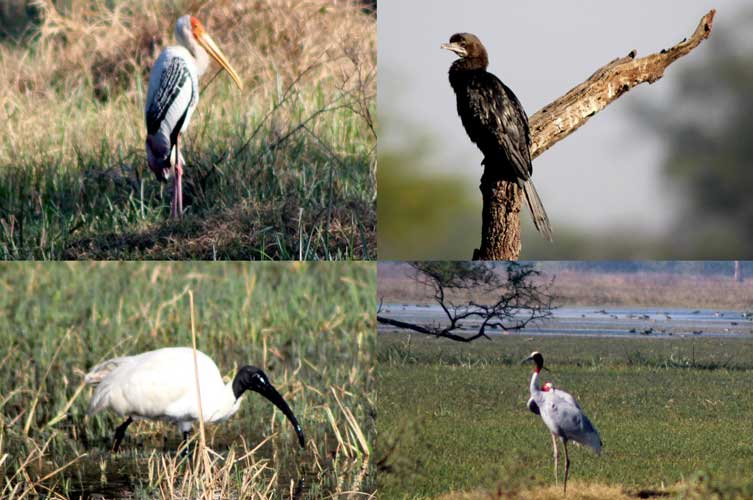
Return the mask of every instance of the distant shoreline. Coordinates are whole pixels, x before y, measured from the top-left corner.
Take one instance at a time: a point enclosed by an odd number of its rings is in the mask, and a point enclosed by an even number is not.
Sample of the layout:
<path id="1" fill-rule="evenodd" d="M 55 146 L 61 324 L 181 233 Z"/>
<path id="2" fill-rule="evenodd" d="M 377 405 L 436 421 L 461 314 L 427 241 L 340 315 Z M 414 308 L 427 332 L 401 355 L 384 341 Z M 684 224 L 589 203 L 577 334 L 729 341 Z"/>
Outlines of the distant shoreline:
<path id="1" fill-rule="evenodd" d="M 564 271 L 553 274 L 543 274 L 542 280 L 550 280 L 554 277 L 553 290 L 558 297 L 556 304 L 560 306 L 629 307 L 660 307 L 713 308 L 743 311 L 753 310 L 753 278 L 739 284 L 730 277 L 715 276 L 681 275 L 666 273 L 605 273 Z M 431 290 L 417 283 L 408 275 L 393 271 L 388 274 L 378 273 L 378 297 L 386 303 L 407 303 L 421 305 L 433 303 Z M 452 295 L 455 301 L 465 301 L 474 297 L 468 293 Z"/>

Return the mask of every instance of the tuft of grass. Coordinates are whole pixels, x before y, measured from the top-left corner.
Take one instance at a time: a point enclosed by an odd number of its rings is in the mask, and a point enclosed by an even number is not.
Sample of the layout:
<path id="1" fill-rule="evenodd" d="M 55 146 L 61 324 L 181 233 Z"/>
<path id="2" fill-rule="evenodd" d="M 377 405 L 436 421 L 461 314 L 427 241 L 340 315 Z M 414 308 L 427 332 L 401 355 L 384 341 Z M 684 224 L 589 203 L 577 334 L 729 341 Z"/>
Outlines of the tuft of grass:
<path id="1" fill-rule="evenodd" d="M 747 471 L 753 466 L 753 444 L 742 437 L 753 431 L 746 416 L 753 412 L 753 400 L 748 395 L 747 382 L 753 369 L 753 341 L 747 339 L 634 339 L 507 336 L 468 345 L 421 336 L 381 332 L 378 337 L 379 449 L 379 490 L 387 499 L 449 498 L 547 498 L 562 495 L 561 485 L 555 489 L 550 435 L 538 416 L 526 409 L 531 368 L 517 363 L 535 349 L 543 353 L 552 372 L 544 372 L 544 379 L 574 395 L 599 431 L 604 444 L 602 456 L 596 458 L 590 450 L 570 445 L 572 489 L 568 486 L 568 498 L 615 498 L 660 497 L 666 492 L 676 498 L 751 498 L 753 484 Z M 671 359 L 693 349 L 698 366 L 676 366 Z M 712 364 L 721 358 L 734 360 L 725 367 Z"/>
<path id="2" fill-rule="evenodd" d="M 33 34 L 23 43 L 0 43 L 0 63 L 10 77 L 0 82 L 0 257 L 7 259 L 184 259 L 367 259 L 376 257 L 375 124 L 376 16 L 363 12 L 359 3 L 324 0 L 177 1 L 119 0 L 104 2 L 39 0 L 39 22 L 28 27 Z M 245 84 L 242 93 L 213 65 L 203 79 L 201 99 L 184 139 L 186 218 L 180 223 L 168 220 L 170 189 L 157 182 L 147 168 L 144 147 L 143 109 L 150 68 L 163 47 L 174 43 L 172 33 L 175 20 L 187 11 L 199 17 L 233 63 Z"/>
<path id="3" fill-rule="evenodd" d="M 107 497 L 162 498 L 321 498 L 358 494 L 369 498 L 375 490 L 374 470 L 369 460 L 375 438 L 374 323 L 376 269 L 373 263 L 226 263 L 96 263 L 10 264 L 0 267 L 0 382 L 7 389 L 0 397 L 0 498 L 78 498 L 99 494 Z M 299 419 L 308 440 L 302 452 L 286 419 L 262 398 L 247 396 L 237 414 L 222 424 L 205 426 L 203 446 L 193 437 L 194 461 L 179 454 L 180 436 L 171 423 L 138 421 L 131 425 L 119 453 L 110 453 L 112 435 L 121 418 L 108 412 L 91 417 L 85 415 L 91 390 L 82 380 L 87 370 L 104 359 L 167 346 L 192 345 L 191 314 L 187 290 L 194 294 L 196 347 L 211 356 L 223 374 L 232 377 L 240 366 L 248 363 L 263 367 Z"/>

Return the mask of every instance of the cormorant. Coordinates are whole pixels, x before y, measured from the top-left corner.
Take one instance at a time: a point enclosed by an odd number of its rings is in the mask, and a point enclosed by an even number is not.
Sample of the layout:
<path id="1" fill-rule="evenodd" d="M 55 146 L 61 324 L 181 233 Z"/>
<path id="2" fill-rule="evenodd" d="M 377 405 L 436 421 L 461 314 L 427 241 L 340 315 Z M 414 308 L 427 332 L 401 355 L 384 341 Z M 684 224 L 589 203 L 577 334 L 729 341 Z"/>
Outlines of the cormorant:
<path id="1" fill-rule="evenodd" d="M 451 64 L 449 75 L 450 83 L 457 97 L 457 110 L 468 136 L 479 148 L 484 155 L 483 166 L 494 168 L 494 174 L 503 179 L 515 182 L 522 188 L 537 230 L 551 242 L 552 236 L 549 220 L 531 179 L 532 169 L 530 150 L 531 143 L 528 118 L 521 104 L 513 92 L 493 74 L 486 71 L 488 64 L 487 50 L 475 35 L 468 33 L 459 33 L 452 36 L 449 43 L 442 44 L 442 48 L 452 51 L 460 57 Z"/>

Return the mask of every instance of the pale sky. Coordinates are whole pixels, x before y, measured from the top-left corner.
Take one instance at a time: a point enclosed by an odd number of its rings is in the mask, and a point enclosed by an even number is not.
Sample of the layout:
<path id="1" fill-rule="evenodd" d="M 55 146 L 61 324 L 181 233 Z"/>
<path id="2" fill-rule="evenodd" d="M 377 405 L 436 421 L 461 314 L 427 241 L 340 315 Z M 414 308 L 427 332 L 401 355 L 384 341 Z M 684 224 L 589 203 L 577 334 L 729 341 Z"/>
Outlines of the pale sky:
<path id="1" fill-rule="evenodd" d="M 430 164 L 439 171 L 463 169 L 470 189 L 476 190 L 482 171 L 481 154 L 466 136 L 455 109 L 455 98 L 446 76 L 454 55 L 438 47 L 455 32 L 471 32 L 478 35 L 489 51 L 490 70 L 513 89 L 530 115 L 587 78 L 602 65 L 637 48 L 639 58 L 671 46 L 692 34 L 704 14 L 717 7 L 714 31 L 733 25 L 750 0 L 704 0 L 619 2 L 602 0 L 514 2 L 495 0 L 383 0 L 378 7 L 378 109 L 382 118 L 393 118 L 396 111 L 432 140 L 434 156 Z M 554 225 L 565 220 L 570 227 L 588 230 L 616 226 L 641 228 L 650 233 L 659 232 L 671 220 L 681 214 L 677 197 L 660 174 L 662 146 L 649 129 L 643 129 L 632 110 L 637 103 L 664 98 L 672 93 L 683 66 L 703 59 L 704 45 L 672 64 L 658 83 L 636 87 L 591 119 L 585 126 L 534 160 L 534 182 Z M 380 132 L 379 149 L 399 146 L 401 136 L 385 125 Z"/>

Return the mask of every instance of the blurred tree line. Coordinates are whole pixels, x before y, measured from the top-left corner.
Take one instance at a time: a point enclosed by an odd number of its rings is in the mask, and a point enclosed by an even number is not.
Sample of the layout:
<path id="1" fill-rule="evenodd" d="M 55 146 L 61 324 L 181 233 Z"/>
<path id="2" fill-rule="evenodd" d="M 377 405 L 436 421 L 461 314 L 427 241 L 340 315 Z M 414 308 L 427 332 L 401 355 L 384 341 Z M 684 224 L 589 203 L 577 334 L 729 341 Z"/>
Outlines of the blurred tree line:
<path id="1" fill-rule="evenodd" d="M 677 246 L 698 257 L 733 258 L 753 255 L 753 180 L 753 144 L 751 132 L 753 128 L 753 48 L 749 35 L 753 30 L 753 11 L 741 13 L 733 23 L 715 31 L 701 57 L 682 67 L 672 97 L 663 102 L 640 103 L 636 116 L 659 136 L 665 146 L 665 157 L 662 168 L 667 179 L 683 196 L 682 217 L 677 220 L 667 236 Z"/>

